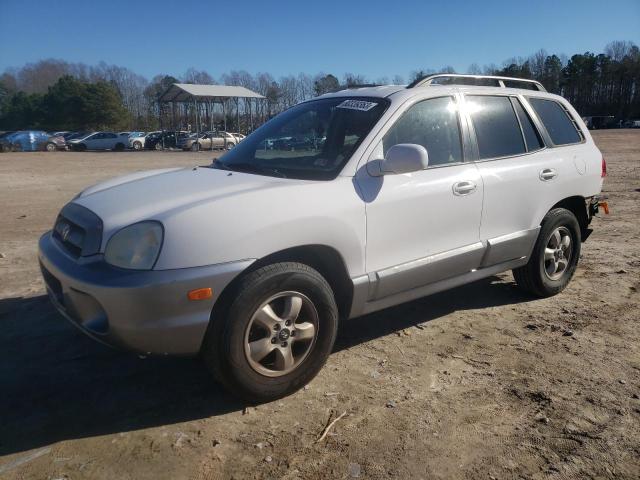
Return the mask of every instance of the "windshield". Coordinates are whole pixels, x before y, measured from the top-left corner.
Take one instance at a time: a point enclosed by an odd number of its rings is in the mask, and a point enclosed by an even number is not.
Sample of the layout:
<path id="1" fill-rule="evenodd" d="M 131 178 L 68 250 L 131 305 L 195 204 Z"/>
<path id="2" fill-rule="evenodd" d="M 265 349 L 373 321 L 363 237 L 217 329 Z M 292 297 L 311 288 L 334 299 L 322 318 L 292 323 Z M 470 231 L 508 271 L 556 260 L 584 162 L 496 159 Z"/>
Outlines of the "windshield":
<path id="1" fill-rule="evenodd" d="M 295 106 L 277 116 L 247 137 L 238 145 L 214 163 L 213 168 L 288 178 L 319 180 L 330 180 L 336 177 L 364 138 L 379 119 L 389 105 L 389 101 L 382 98 L 350 98 L 340 97 L 311 101 Z"/>

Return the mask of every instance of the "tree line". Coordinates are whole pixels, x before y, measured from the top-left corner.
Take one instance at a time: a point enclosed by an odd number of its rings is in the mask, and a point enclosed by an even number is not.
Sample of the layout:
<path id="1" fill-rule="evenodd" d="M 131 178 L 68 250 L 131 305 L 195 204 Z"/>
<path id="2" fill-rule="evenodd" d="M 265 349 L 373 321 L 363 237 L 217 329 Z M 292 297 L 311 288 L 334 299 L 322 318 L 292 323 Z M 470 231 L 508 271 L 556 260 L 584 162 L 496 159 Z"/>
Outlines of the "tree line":
<path id="1" fill-rule="evenodd" d="M 229 72 L 216 79 L 207 72 L 191 68 L 178 78 L 168 75 L 158 75 L 149 80 L 124 67 L 101 63 L 95 66 L 49 59 L 5 71 L 0 77 L 0 129 L 40 128 L 45 130 L 122 129 L 150 130 L 158 128 L 161 116 L 170 116 L 169 112 L 159 108 L 157 98 L 173 83 L 218 84 L 243 86 L 264 95 L 265 100 L 252 106 L 258 124 L 297 103 L 321 94 L 363 84 L 405 84 L 405 79 L 399 75 L 370 79 L 362 75 L 347 73 L 341 78 L 328 73 L 288 75 L 277 79 L 268 73 L 252 74 L 243 70 Z M 533 79 L 540 81 L 548 91 L 562 95 L 570 101 L 581 115 L 611 115 L 620 120 L 640 118 L 640 48 L 630 41 L 615 41 L 607 45 L 602 53 L 587 52 L 569 57 L 562 54 L 550 54 L 541 50 L 527 57 L 515 57 L 507 60 L 500 66 L 471 64 L 466 73 L 496 75 Z M 437 72 L 456 73 L 452 67 L 446 66 L 438 70 L 416 69 L 407 77 L 408 83 L 422 76 Z M 235 128 L 236 108 L 241 108 L 244 114 L 246 106 L 237 106 L 232 102 L 226 112 L 228 122 Z M 184 105 L 182 115 L 186 118 L 193 118 L 193 105 Z"/>

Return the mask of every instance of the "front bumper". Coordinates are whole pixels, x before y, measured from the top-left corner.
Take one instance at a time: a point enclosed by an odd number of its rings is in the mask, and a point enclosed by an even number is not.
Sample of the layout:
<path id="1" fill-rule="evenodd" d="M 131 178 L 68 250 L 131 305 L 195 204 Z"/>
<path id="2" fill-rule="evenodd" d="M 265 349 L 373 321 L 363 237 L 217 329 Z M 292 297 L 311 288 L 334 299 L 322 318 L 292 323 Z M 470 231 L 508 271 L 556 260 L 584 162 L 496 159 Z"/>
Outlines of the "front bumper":
<path id="1" fill-rule="evenodd" d="M 76 259 L 66 252 L 52 236 L 52 232 L 47 232 L 39 240 L 39 261 L 50 299 L 60 313 L 82 331 L 98 341 L 142 353 L 193 355 L 198 353 L 209 321 L 213 305 L 220 294 L 232 279 L 251 264 L 252 259 L 215 265 L 172 270 L 146 271 L 126 270 L 111 266 L 104 262 L 101 255 Z M 189 301 L 186 293 L 193 289 L 212 287 L 213 297 L 207 300 Z"/>

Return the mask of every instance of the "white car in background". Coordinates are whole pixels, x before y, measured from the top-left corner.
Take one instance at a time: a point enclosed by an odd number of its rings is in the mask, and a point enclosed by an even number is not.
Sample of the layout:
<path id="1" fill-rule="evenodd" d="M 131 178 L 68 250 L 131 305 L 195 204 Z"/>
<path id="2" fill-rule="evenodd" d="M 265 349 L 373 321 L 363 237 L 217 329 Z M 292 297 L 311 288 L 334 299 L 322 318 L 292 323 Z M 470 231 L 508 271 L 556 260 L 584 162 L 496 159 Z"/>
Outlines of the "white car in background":
<path id="1" fill-rule="evenodd" d="M 144 149 L 145 143 L 146 138 L 150 135 L 160 133 L 159 131 L 150 132 L 146 133 L 142 132 L 135 132 L 129 135 L 128 142 L 128 148 L 136 150 L 140 150 Z"/>
<path id="2" fill-rule="evenodd" d="M 96 150 L 110 150 L 121 151 L 125 149 L 127 139 L 113 132 L 94 132 L 82 137 L 73 139 L 68 141 L 68 144 L 71 150 L 77 151 Z"/>

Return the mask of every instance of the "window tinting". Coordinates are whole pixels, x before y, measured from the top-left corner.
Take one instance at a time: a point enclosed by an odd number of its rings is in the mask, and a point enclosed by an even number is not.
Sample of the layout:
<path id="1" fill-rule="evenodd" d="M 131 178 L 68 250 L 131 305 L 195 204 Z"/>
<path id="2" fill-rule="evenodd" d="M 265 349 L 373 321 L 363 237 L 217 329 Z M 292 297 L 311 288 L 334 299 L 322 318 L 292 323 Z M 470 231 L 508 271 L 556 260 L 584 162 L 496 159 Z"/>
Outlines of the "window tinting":
<path id="1" fill-rule="evenodd" d="M 521 103 L 518 99 L 514 98 L 513 102 L 517 114 L 521 124 L 525 139 L 528 152 L 539 150 L 544 146 L 538 133 L 529 116 L 524 109 Z"/>
<path id="2" fill-rule="evenodd" d="M 462 161 L 462 155 L 461 138 L 456 105 L 451 97 L 441 97 L 420 102 L 409 108 L 387 133 L 383 140 L 383 150 L 385 154 L 393 146 L 398 144 L 407 143 L 422 145 L 426 148 L 429 156 L 429 165 L 438 165 Z"/>
<path id="3" fill-rule="evenodd" d="M 540 118 L 555 145 L 563 145 L 577 143 L 581 141 L 582 137 L 573 121 L 563 107 L 557 102 L 540 98 L 528 98 L 529 102 Z"/>
<path id="4" fill-rule="evenodd" d="M 484 159 L 517 155 L 526 151 L 522 133 L 509 97 L 503 96 L 480 96 L 468 95 L 466 99 L 470 115 L 472 119 L 476 134 L 480 159 Z"/>

